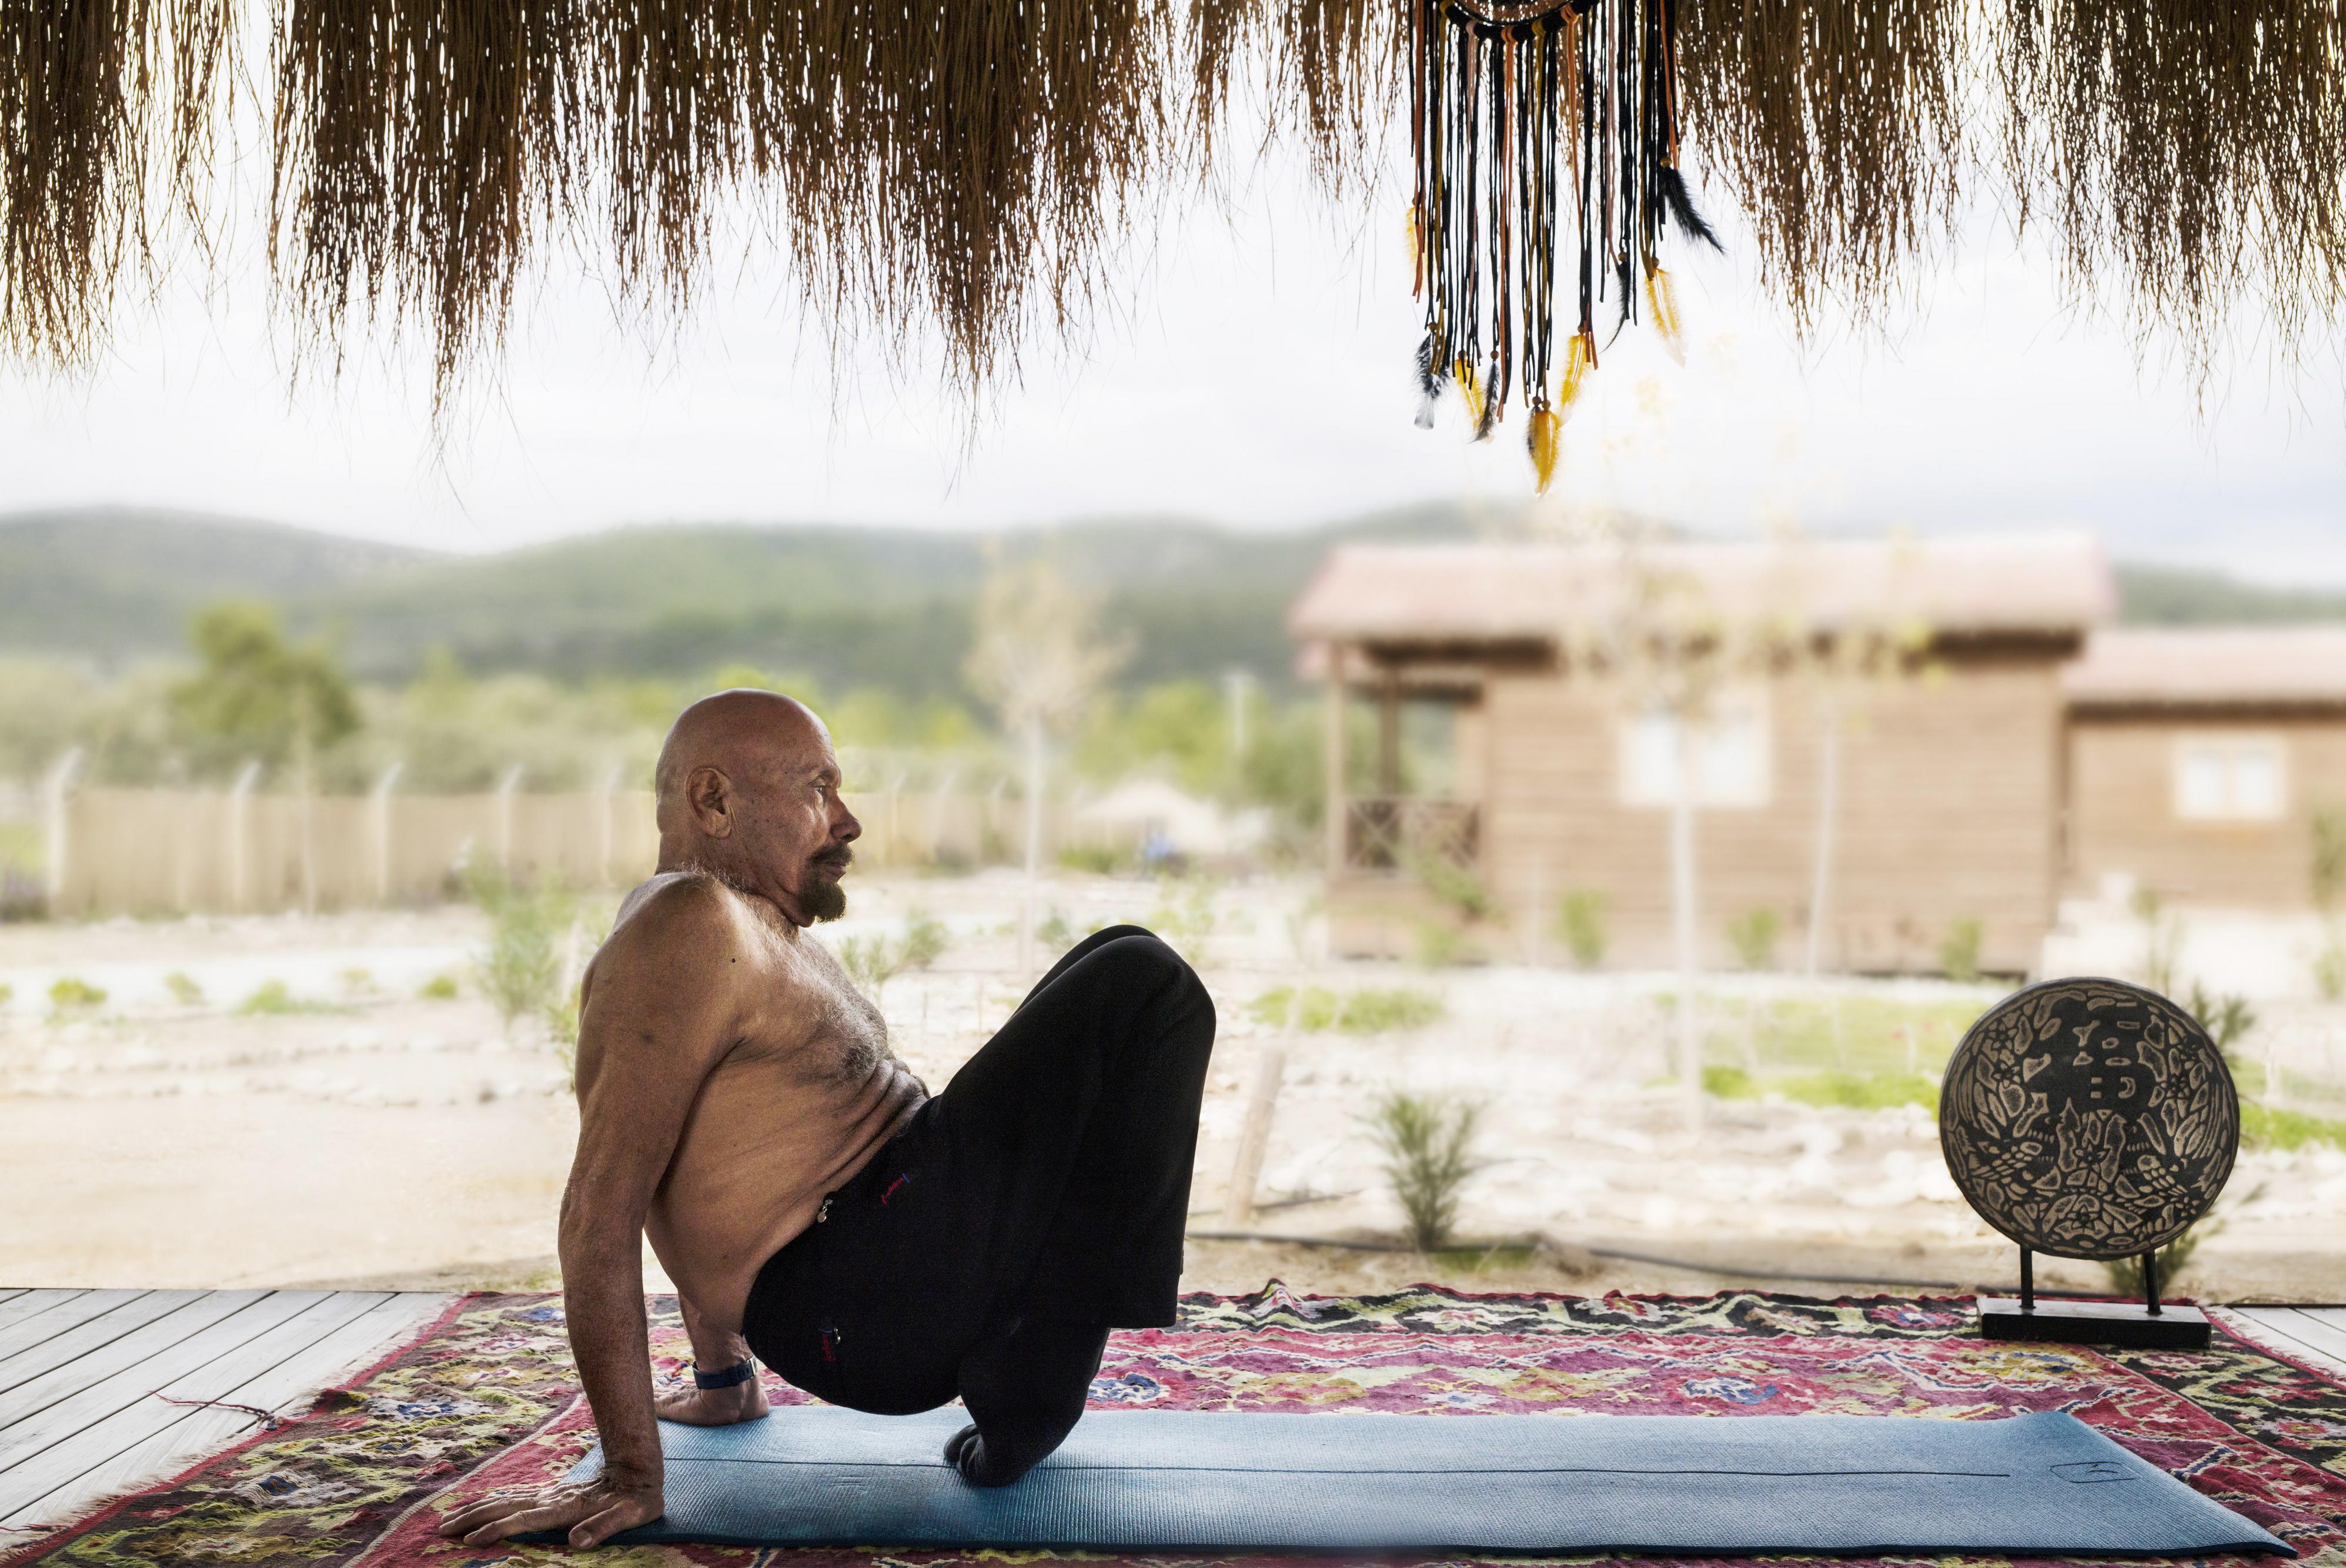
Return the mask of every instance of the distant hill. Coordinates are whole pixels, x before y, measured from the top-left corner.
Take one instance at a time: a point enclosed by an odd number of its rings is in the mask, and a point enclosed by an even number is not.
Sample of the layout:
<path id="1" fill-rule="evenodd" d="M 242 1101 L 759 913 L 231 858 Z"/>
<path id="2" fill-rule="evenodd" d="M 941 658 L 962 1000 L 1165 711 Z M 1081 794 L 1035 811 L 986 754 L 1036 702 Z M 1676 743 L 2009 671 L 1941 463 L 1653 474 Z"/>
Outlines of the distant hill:
<path id="1" fill-rule="evenodd" d="M 701 524 L 630 527 L 479 557 L 364 543 L 281 525 L 168 512 L 104 509 L 0 516 L 0 651 L 62 653 L 116 667 L 139 658 L 182 654 L 188 616 L 200 605 L 231 596 L 276 600 L 296 630 L 331 635 L 362 677 L 403 681 L 435 646 L 451 649 L 475 673 L 527 669 L 567 679 L 601 676 L 692 677 L 732 662 L 812 676 L 831 692 L 878 685 L 909 697 L 958 695 L 975 595 L 993 547 L 983 535 L 898 528 Z M 1275 686 L 1287 684 L 1294 653 L 1283 629 L 1284 610 L 1326 549 L 1346 540 L 1464 538 L 1515 521 L 1429 504 L 1291 532 L 1238 532 L 1181 518 L 1092 520 L 1006 532 L 1000 548 L 1045 552 L 1106 594 L 1109 623 L 1135 638 L 1130 683 L 1248 668 Z M 2116 569 L 2124 620 L 2164 624 L 2346 619 L 2346 597 L 2258 588 L 2215 574 L 2124 565 Z"/>
<path id="2" fill-rule="evenodd" d="M 0 514 L 0 651 L 69 652 L 115 666 L 138 658 L 183 653 L 187 618 L 197 606 L 223 597 L 251 596 L 289 601 L 428 559 L 429 552 L 364 542 L 280 524 L 182 512 L 127 508 L 89 508 Z"/>

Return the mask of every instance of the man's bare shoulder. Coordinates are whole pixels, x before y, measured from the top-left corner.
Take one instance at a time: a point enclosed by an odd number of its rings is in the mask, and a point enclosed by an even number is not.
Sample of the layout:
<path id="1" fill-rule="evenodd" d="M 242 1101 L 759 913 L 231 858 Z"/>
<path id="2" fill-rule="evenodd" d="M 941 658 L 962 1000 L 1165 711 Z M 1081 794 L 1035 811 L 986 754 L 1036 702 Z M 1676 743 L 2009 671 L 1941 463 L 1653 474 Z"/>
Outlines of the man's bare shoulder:
<path id="1" fill-rule="evenodd" d="M 771 942 L 742 896 L 710 875 L 695 871 L 661 872 L 631 891 L 622 901 L 613 929 L 591 967 L 599 972 L 648 965 L 670 979 L 682 973 L 728 972 L 766 967 L 756 962 Z"/>

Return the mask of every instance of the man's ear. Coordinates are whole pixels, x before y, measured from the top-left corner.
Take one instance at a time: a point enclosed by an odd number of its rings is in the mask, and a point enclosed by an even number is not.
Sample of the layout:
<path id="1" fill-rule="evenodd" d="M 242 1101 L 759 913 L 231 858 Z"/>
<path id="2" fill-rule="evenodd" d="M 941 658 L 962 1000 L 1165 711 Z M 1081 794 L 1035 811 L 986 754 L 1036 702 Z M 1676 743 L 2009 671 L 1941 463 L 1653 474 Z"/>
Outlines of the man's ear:
<path id="1" fill-rule="evenodd" d="M 725 774 L 716 767 L 703 766 L 693 769 L 687 778 L 684 793 L 686 806 L 705 837 L 719 839 L 729 837 L 731 830 L 730 811 L 732 801 L 731 783 Z"/>

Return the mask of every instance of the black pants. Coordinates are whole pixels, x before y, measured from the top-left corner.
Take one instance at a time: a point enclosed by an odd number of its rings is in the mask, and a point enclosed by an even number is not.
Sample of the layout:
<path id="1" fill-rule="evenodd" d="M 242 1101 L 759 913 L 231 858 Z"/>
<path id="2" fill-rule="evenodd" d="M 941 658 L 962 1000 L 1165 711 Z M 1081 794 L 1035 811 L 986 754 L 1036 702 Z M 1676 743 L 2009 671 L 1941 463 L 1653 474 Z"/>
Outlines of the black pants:
<path id="1" fill-rule="evenodd" d="M 1031 1321 L 1101 1329 L 1164 1326 L 1173 1322 L 1200 1101 L 1215 1028 L 1212 1004 L 1192 969 L 1164 942 L 1136 926 L 1097 932 L 1060 961 L 991 1039 L 827 1205 L 827 1215 L 764 1264 L 746 1304 L 744 1335 L 755 1354 L 792 1383 L 827 1401 L 877 1413 L 911 1413 L 940 1406 L 963 1392 L 964 1359 Z"/>

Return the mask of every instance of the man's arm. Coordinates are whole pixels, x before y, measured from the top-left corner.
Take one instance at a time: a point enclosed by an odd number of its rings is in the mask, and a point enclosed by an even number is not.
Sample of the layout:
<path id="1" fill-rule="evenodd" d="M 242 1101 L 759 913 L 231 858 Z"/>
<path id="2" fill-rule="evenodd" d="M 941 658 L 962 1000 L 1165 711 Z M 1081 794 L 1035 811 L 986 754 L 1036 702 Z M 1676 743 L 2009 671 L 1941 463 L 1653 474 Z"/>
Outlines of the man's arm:
<path id="1" fill-rule="evenodd" d="M 621 926 L 596 960 L 579 1039 L 580 1133 L 561 1215 L 559 1247 L 569 1339 L 603 1446 L 605 1468 L 594 1482 L 483 1501 L 447 1520 L 442 1532 L 481 1546 L 522 1532 L 566 1528 L 571 1546 L 584 1548 L 661 1514 L 663 1475 L 644 1307 L 641 1253 L 644 1221 L 699 1088 L 738 1033 L 729 954 L 736 935 L 721 892 L 689 881 L 662 889 Z"/>

